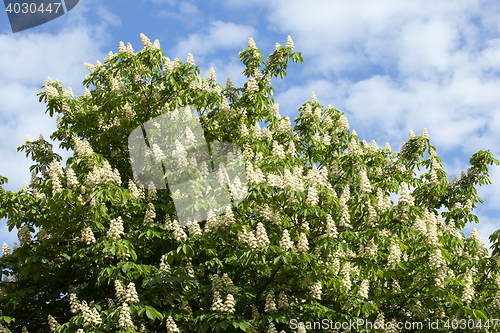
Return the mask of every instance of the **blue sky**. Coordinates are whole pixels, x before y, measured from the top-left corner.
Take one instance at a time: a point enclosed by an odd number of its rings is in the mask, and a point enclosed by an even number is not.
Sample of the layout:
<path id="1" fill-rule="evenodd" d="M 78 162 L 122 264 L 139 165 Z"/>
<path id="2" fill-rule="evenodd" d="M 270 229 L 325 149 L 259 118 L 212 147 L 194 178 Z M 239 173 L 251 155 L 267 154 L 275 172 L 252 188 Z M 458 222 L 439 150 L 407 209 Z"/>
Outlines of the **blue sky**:
<path id="1" fill-rule="evenodd" d="M 272 83 L 276 90 L 274 98 L 280 105 L 280 114 L 294 119 L 298 114 L 298 109 L 314 92 L 323 106 L 330 105 L 344 113 L 360 138 L 370 142 L 373 138 L 381 148 L 389 141 L 394 151 L 399 151 L 402 142 L 408 140 L 410 128 L 419 136 L 425 126 L 428 130 L 431 142 L 444 162 L 449 178 L 467 170 L 470 156 L 480 150 L 489 150 L 500 159 L 500 3 L 493 1 L 429 1 L 405 2 L 394 0 L 365 1 L 301 0 L 256 0 L 234 1 L 228 0 L 195 2 L 171 0 L 82 0 L 75 8 L 61 17 L 38 27 L 13 34 L 6 14 L 0 14 L 0 174 L 9 178 L 6 190 L 20 190 L 25 181 L 30 182 L 29 168 L 32 163 L 17 147 L 24 143 L 28 134 L 35 140 L 42 132 L 47 140 L 56 128 L 56 121 L 45 113 L 45 105 L 38 102 L 37 94 L 48 77 L 60 80 L 65 88 L 71 85 L 76 97 L 83 94 L 82 80 L 89 73 L 82 63 L 103 62 L 109 51 L 118 52 L 118 42 L 131 43 L 136 52 L 142 49 L 140 32 L 152 40 L 158 39 L 167 57 L 185 61 L 188 53 L 192 53 L 203 77 L 207 77 L 210 67 L 214 67 L 218 82 L 224 85 L 228 75 L 238 87 L 246 82 L 237 53 L 247 47 L 249 36 L 253 38 L 265 57 L 272 52 L 276 42 L 285 45 L 288 34 L 293 38 L 296 51 L 302 52 L 304 64 L 290 64 L 285 80 L 274 78 Z M 490 170 L 492 185 L 480 187 L 477 193 L 486 201 L 474 211 L 480 220 L 479 224 L 469 225 L 463 230 L 467 237 L 474 226 L 489 247 L 488 236 L 499 227 L 500 197 L 500 167 L 492 166 Z M 18 241 L 16 232 L 8 232 L 6 220 L 0 220 L 0 244 L 5 242 L 11 247 Z M 66 159 L 73 153 L 54 149 Z"/>

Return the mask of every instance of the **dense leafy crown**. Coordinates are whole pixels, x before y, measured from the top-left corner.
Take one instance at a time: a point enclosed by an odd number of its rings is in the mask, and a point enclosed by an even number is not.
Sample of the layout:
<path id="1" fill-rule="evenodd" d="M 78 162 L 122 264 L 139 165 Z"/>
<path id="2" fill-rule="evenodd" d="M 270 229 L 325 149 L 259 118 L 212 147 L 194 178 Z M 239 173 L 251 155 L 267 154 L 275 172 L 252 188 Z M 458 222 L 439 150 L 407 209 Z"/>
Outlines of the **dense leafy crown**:
<path id="1" fill-rule="evenodd" d="M 212 68 L 208 77 L 202 79 L 190 53 L 185 63 L 165 57 L 157 40 L 153 44 L 141 33 L 144 49 L 135 53 L 131 45 L 120 44 L 119 53 L 110 53 L 103 64 L 84 64 L 92 73 L 84 78 L 85 95 L 74 98 L 71 88 L 63 89 L 60 82 L 49 79 L 39 94 L 51 116 L 58 112 L 58 130 L 50 136 L 75 153 L 62 169 L 61 158 L 43 137 L 18 147 L 34 160 L 31 183 L 16 192 L 0 190 L 0 217 L 8 217 L 9 231 L 17 227 L 20 243 L 13 251 L 4 243 L 0 267 L 6 277 L 0 287 L 0 324 L 5 332 L 286 332 L 324 329 L 341 331 L 349 321 L 361 323 L 350 331 L 426 331 L 409 323 L 438 323 L 438 331 L 449 332 L 473 321 L 478 331 L 493 332 L 500 313 L 500 279 L 497 254 L 489 256 L 475 228 L 467 239 L 460 231 L 468 222 L 479 222 L 471 212 L 480 200 L 474 186 L 489 183 L 487 165 L 499 163 L 488 150 L 473 154 L 470 169 L 450 183 L 425 129 L 420 137 L 411 132 L 399 153 L 360 140 L 342 113 L 330 106 L 322 107 L 314 94 L 301 106 L 293 127 L 290 118 L 281 116 L 272 96 L 271 77 L 284 76 L 288 61 L 303 62 L 290 37 L 285 47 L 278 44 L 266 61 L 250 37 L 248 48 L 239 53 L 248 82 L 236 89 L 229 78 L 225 87 L 218 84 Z M 233 186 L 219 178 L 221 186 L 226 187 L 233 197 L 245 189 L 244 201 L 230 204 L 221 215 L 209 214 L 206 220 L 186 226 L 180 226 L 170 189 L 143 188 L 134 179 L 127 143 L 128 135 L 147 121 L 166 113 L 181 118 L 180 108 L 190 105 L 195 106 L 207 143 L 231 142 L 242 148 L 239 155 L 245 162 L 247 187 Z M 168 159 L 182 158 L 181 154 L 171 156 L 157 147 L 155 153 Z M 198 210 L 207 203 L 201 197 L 190 209 Z M 203 166 L 206 173 L 217 172 L 212 164 Z M 398 202 L 392 202 L 389 194 L 399 194 Z"/>

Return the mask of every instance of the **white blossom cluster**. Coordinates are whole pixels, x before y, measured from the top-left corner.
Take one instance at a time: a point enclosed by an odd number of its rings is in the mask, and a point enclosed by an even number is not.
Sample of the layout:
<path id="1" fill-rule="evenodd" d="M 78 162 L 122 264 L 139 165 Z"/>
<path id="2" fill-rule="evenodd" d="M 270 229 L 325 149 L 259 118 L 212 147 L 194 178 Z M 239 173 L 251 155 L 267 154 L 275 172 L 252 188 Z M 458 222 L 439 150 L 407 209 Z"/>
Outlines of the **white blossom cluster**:
<path id="1" fill-rule="evenodd" d="M 338 236 L 338 232 L 334 221 L 331 215 L 327 213 L 326 226 L 325 236 L 329 238 L 335 238 Z"/>
<path id="2" fill-rule="evenodd" d="M 2 255 L 10 255 L 11 253 L 11 251 L 7 243 L 4 242 L 2 246 Z"/>
<path id="3" fill-rule="evenodd" d="M 378 250 L 378 245 L 374 242 L 373 238 L 369 240 L 366 246 L 364 246 L 363 252 L 368 258 L 372 258 L 377 254 Z"/>
<path id="4" fill-rule="evenodd" d="M 415 221 L 414 226 L 415 231 L 420 232 L 418 233 L 426 234 L 427 230 L 427 227 L 424 219 L 422 219 L 419 217 L 417 217 Z"/>
<path id="5" fill-rule="evenodd" d="M 67 180 L 67 187 L 70 188 L 75 187 L 79 184 L 78 181 L 78 180 L 74 171 L 70 166 L 67 166 L 66 170 Z"/>
<path id="6" fill-rule="evenodd" d="M 123 108 L 124 108 L 124 113 L 125 117 L 127 120 L 131 120 L 135 117 L 136 113 L 135 112 L 128 103 L 127 101 Z"/>
<path id="7" fill-rule="evenodd" d="M 485 249 L 483 240 L 482 239 L 479 235 L 477 229 L 475 228 L 473 228 L 469 236 L 469 240 L 470 239 L 477 243 L 477 245 L 480 250 Z"/>
<path id="8" fill-rule="evenodd" d="M 315 284 L 310 287 L 310 292 L 313 298 L 318 299 L 316 300 L 321 300 L 322 292 L 322 285 L 321 281 L 317 281 Z"/>
<path id="9" fill-rule="evenodd" d="M 319 202 L 319 198 L 317 188 L 314 186 L 310 186 L 308 190 L 306 201 L 306 204 L 313 206 L 316 206 Z"/>
<path id="10" fill-rule="evenodd" d="M 179 140 L 176 140 L 175 143 L 176 149 L 172 152 L 172 156 L 177 159 L 177 167 L 181 169 L 182 169 L 186 168 L 189 164 L 187 158 L 187 152 L 182 144 Z"/>
<path id="11" fill-rule="evenodd" d="M 267 186 L 272 187 L 284 188 L 284 184 L 283 177 L 278 173 L 277 173 L 272 172 L 267 175 Z"/>
<path id="12" fill-rule="evenodd" d="M 363 280 L 359 288 L 357 295 L 362 298 L 365 299 L 369 298 L 368 297 L 369 291 L 369 284 L 370 286 L 369 280 L 365 279 L 366 280 Z"/>
<path id="13" fill-rule="evenodd" d="M 239 176 L 237 174 L 232 182 L 228 182 L 229 192 L 229 197 L 235 200 L 240 200 L 244 198 L 247 194 L 247 186 L 242 184 Z"/>
<path id="14" fill-rule="evenodd" d="M 55 330 L 61 325 L 50 315 L 48 315 L 48 321 L 49 327 L 51 331 L 51 332 L 55 332 Z"/>
<path id="15" fill-rule="evenodd" d="M 82 158 L 90 155 L 94 153 L 93 150 L 90 145 L 85 139 L 81 140 L 75 136 L 74 140 L 75 144 L 74 150 L 76 153 L 78 157 Z"/>
<path id="16" fill-rule="evenodd" d="M 300 117 L 304 118 L 308 116 L 312 115 L 312 107 L 310 103 L 310 101 L 306 101 L 306 105 L 305 108 L 301 108 L 300 111 Z"/>
<path id="17" fill-rule="evenodd" d="M 263 224 L 260 221 L 257 226 L 256 234 L 256 238 L 257 242 L 259 245 L 259 247 L 262 247 L 270 245 L 270 242 Z"/>
<path id="18" fill-rule="evenodd" d="M 348 145 L 348 154 L 357 155 L 362 155 L 363 153 L 363 149 L 359 146 L 359 142 L 353 137 L 350 141 Z M 353 134 L 354 136 L 355 132 L 353 129 Z"/>
<path id="19" fill-rule="evenodd" d="M 371 193 L 372 190 L 370 182 L 367 176 L 366 170 L 364 169 L 363 168 L 360 172 L 361 185 L 360 189 L 362 193 Z"/>
<path id="20" fill-rule="evenodd" d="M 321 170 L 317 169 L 316 165 L 313 165 L 311 169 L 310 168 L 307 174 L 306 179 L 310 181 L 314 186 L 318 187 L 327 186 L 329 185 L 328 178 L 328 168 L 324 165 Z M 303 169 L 301 168 L 297 171 L 301 174 Z"/>
<path id="21" fill-rule="evenodd" d="M 198 235 L 202 235 L 202 232 L 198 222 L 194 222 L 188 221 L 187 226 L 189 234 L 192 237 Z"/>
<path id="22" fill-rule="evenodd" d="M 110 238 L 117 239 L 121 238 L 122 235 L 124 235 L 124 231 L 123 222 L 121 216 L 118 217 L 110 221 L 110 226 L 107 232 L 107 237 Z"/>
<path id="23" fill-rule="evenodd" d="M 20 242 L 20 245 L 24 245 L 23 244 L 32 240 L 32 236 L 28 226 L 26 225 L 24 225 L 20 227 L 18 233 L 18 238 Z"/>
<path id="24" fill-rule="evenodd" d="M 166 159 L 166 157 L 162 150 L 161 149 L 158 145 L 159 144 L 154 143 L 152 147 L 152 153 L 156 161 L 161 161 Z"/>
<path id="25" fill-rule="evenodd" d="M 500 309 L 500 288 L 496 293 L 494 298 L 490 306 L 491 306 L 492 309 Z M 500 286 L 500 276 L 497 276 L 495 280 L 495 284 L 498 289 Z"/>
<path id="26" fill-rule="evenodd" d="M 182 310 L 184 310 L 188 312 L 188 316 L 190 316 L 186 319 L 189 321 L 194 321 L 194 319 L 192 309 L 189 305 L 188 301 L 182 301 L 180 308 Z"/>
<path id="27" fill-rule="evenodd" d="M 96 242 L 94 234 L 91 228 L 90 227 L 86 227 L 86 228 L 82 230 L 81 235 L 81 240 L 87 244 L 85 245 L 89 245 Z"/>
<path id="28" fill-rule="evenodd" d="M 233 282 L 226 272 L 225 272 L 220 280 L 221 284 L 222 282 L 226 288 L 227 293 L 235 294 L 237 292 L 236 288 L 233 283 Z"/>
<path id="29" fill-rule="evenodd" d="M 134 325 L 131 317 L 130 310 L 128 304 L 124 302 L 120 311 L 119 315 L 119 319 L 118 321 L 119 327 L 129 328 L 133 328 Z"/>
<path id="30" fill-rule="evenodd" d="M 195 63 L 193 55 L 190 53 L 188 53 L 186 61 L 187 66 L 188 65 L 195 66 Z"/>
<path id="31" fill-rule="evenodd" d="M 271 290 L 266 297 L 265 310 L 263 311 L 268 312 L 277 311 L 277 309 L 275 301 L 274 291 L 272 290 Z"/>
<path id="32" fill-rule="evenodd" d="M 290 191 L 295 191 L 300 192 L 304 191 L 304 185 L 302 179 L 302 173 L 303 167 L 298 167 L 297 165 L 294 169 L 293 174 L 289 169 L 285 169 L 284 172 L 283 184 L 285 188 L 292 190 Z"/>
<path id="33" fill-rule="evenodd" d="M 154 44 L 150 42 L 150 39 L 146 37 L 142 32 L 140 35 L 140 36 L 143 46 L 144 49 L 160 49 L 160 44 L 158 40 L 155 40 Z"/>
<path id="34" fill-rule="evenodd" d="M 286 156 L 283 145 L 279 144 L 277 141 L 273 141 L 272 156 L 276 158 L 283 159 L 287 158 L 286 157 Z"/>
<path id="35" fill-rule="evenodd" d="M 477 268 L 473 268 L 468 270 L 464 279 L 465 281 L 465 286 L 462 294 L 461 301 L 461 302 L 466 303 L 471 303 L 474 298 L 475 294 L 475 290 L 473 284 L 473 277 L 476 273 Z"/>
<path id="36" fill-rule="evenodd" d="M 437 219 L 434 214 L 429 214 L 427 210 L 424 213 L 424 217 L 426 217 L 427 225 L 427 236 L 428 244 L 430 245 L 437 246 L 439 243 L 438 234 L 437 223 Z"/>
<path id="37" fill-rule="evenodd" d="M 216 273 L 212 278 L 212 289 L 214 296 L 211 311 L 233 313 L 235 312 L 235 302 L 233 294 L 237 291 L 232 281 L 225 272 L 221 280 Z M 225 303 L 223 303 L 220 293 L 223 291 L 223 282 L 226 287 L 227 294 Z"/>
<path id="38" fill-rule="evenodd" d="M 280 242 L 280 247 L 281 251 L 286 252 L 287 252 L 294 249 L 294 245 L 290 238 L 289 231 L 285 229 L 283 232 L 283 235 Z"/>
<path id="39" fill-rule="evenodd" d="M 119 280 L 115 280 L 115 290 L 117 298 L 119 302 L 134 303 L 140 302 L 139 301 L 138 295 L 135 288 L 135 284 L 131 281 L 128 285 L 126 290 Z"/>
<path id="40" fill-rule="evenodd" d="M 213 209 L 210 209 L 207 214 L 207 219 L 205 224 L 204 233 L 208 233 L 213 229 L 217 228 L 222 225 L 222 219 L 220 216 L 216 215 Z"/>
<path id="41" fill-rule="evenodd" d="M 134 199 L 144 199 L 145 197 L 144 190 L 141 188 L 137 187 L 136 183 L 133 180 L 129 179 L 128 186 L 128 188 L 130 192 L 131 197 Z"/>
<path id="42" fill-rule="evenodd" d="M 70 302 L 71 312 L 73 313 L 82 312 L 83 324 L 84 326 L 92 324 L 93 325 L 98 326 L 102 324 L 102 320 L 96 307 L 90 308 L 86 301 L 79 302 L 76 297 L 76 293 L 70 293 Z"/>
<path id="43" fill-rule="evenodd" d="M 302 253 L 307 253 L 309 250 L 309 245 L 307 237 L 305 233 L 303 232 L 301 232 L 299 236 L 299 239 L 297 245 L 297 250 Z"/>
<path id="44" fill-rule="evenodd" d="M 467 199 L 466 204 L 465 204 L 463 209 L 470 212 L 474 209 L 472 208 L 474 208 L 471 200 L 469 199 Z"/>
<path id="45" fill-rule="evenodd" d="M 260 140 L 262 136 L 262 134 L 260 126 L 258 122 L 256 120 L 255 124 L 250 126 L 250 127 L 252 134 L 252 138 L 256 140 Z"/>
<path id="46" fill-rule="evenodd" d="M 293 128 L 292 130 L 291 122 L 290 118 L 287 116 L 283 118 L 281 118 L 277 130 L 279 132 L 292 133 Z"/>
<path id="47" fill-rule="evenodd" d="M 259 90 L 259 86 L 255 78 L 251 78 L 247 83 L 246 92 L 252 93 L 253 92 L 258 92 Z"/>
<path id="48" fill-rule="evenodd" d="M 114 91 L 118 91 L 122 93 L 126 93 L 128 90 L 128 89 L 123 81 L 123 78 L 121 77 L 112 77 L 111 80 L 111 90 Z"/>
<path id="49" fill-rule="evenodd" d="M 171 229 L 173 232 L 173 233 L 175 240 L 179 242 L 187 239 L 187 236 L 184 230 L 178 221 L 174 219 L 172 222 L 171 227 L 172 225 Z"/>
<path id="50" fill-rule="evenodd" d="M 240 123 L 240 135 L 243 137 L 248 137 L 250 134 L 248 129 L 246 125 L 242 120 Z"/>
<path id="51" fill-rule="evenodd" d="M 164 62 L 163 70 L 167 72 L 167 73 L 171 73 L 180 67 L 180 63 L 178 59 L 176 58 L 172 61 L 167 57 L 165 57 Z"/>
<path id="52" fill-rule="evenodd" d="M 384 230 L 379 231 L 379 236 L 382 237 L 390 237 L 390 232 L 386 229 L 382 229 Z"/>
<path id="53" fill-rule="evenodd" d="M 166 255 L 162 255 L 160 262 L 160 264 L 158 274 L 160 276 L 165 276 L 170 274 L 171 273 L 171 269 L 166 259 Z"/>
<path id="54" fill-rule="evenodd" d="M 45 85 L 44 88 L 47 99 L 49 99 L 49 100 L 59 96 L 59 93 L 58 89 L 48 83 L 53 83 L 52 79 L 49 76 Z"/>
<path id="55" fill-rule="evenodd" d="M 414 199 L 411 195 L 407 183 L 402 183 L 401 185 L 400 196 L 398 204 L 403 205 L 413 206 L 414 204 Z"/>
<path id="56" fill-rule="evenodd" d="M 399 244 L 395 237 L 391 239 L 389 258 L 388 256 L 388 263 L 389 265 L 396 264 L 400 263 L 401 259 L 401 252 Z"/>
<path id="57" fill-rule="evenodd" d="M 341 227 L 351 227 L 350 222 L 350 216 L 349 209 L 347 205 L 347 202 L 350 198 L 350 190 L 349 186 L 346 186 L 343 191 L 341 197 L 339 198 L 339 202 L 341 209 L 341 219 L 339 223 L 340 228 Z"/>
<path id="58" fill-rule="evenodd" d="M 30 195 L 31 193 L 31 189 L 30 191 L 29 186 L 27 182 L 25 181 L 23 185 L 22 192 L 25 195 Z"/>
<path id="59" fill-rule="evenodd" d="M 168 333 L 178 333 L 180 332 L 174 320 L 173 320 L 172 316 L 169 316 L 167 319 L 166 328 Z"/>
<path id="60" fill-rule="evenodd" d="M 93 186 L 100 183 L 107 183 L 111 181 L 115 181 L 119 185 L 121 185 L 121 178 L 118 170 L 116 167 L 113 171 L 108 161 L 104 161 L 103 166 L 99 167 L 96 165 L 93 166 L 93 170 L 87 175 L 86 182 L 86 186 Z"/>
<path id="61" fill-rule="evenodd" d="M 278 304 L 277 308 L 279 309 L 286 308 L 290 306 L 288 300 L 288 299 L 284 291 L 281 291 L 278 298 Z"/>
<path id="62" fill-rule="evenodd" d="M 254 213 L 260 215 L 266 221 L 272 222 L 272 223 L 276 224 L 280 224 L 281 222 L 281 217 L 279 212 L 274 210 L 273 210 L 267 203 L 263 206 L 256 205 L 254 208 Z"/>
<path id="63" fill-rule="evenodd" d="M 350 273 L 351 271 L 350 262 L 346 261 L 344 264 L 344 265 L 340 274 L 341 274 L 343 278 L 340 286 L 342 290 L 347 291 L 347 292 L 351 290 L 352 285 Z"/>
<path id="64" fill-rule="evenodd" d="M 143 225 L 151 227 L 153 226 L 154 219 L 156 218 L 156 214 L 155 207 L 153 203 L 149 202 L 148 204 L 148 208 L 145 213 L 145 215 L 143 221 Z"/>
<path id="65" fill-rule="evenodd" d="M 257 248 L 265 246 L 269 246 L 270 242 L 268 238 L 266 230 L 261 222 L 258 223 L 256 233 L 252 231 L 248 231 L 246 226 L 243 227 L 243 232 L 238 232 L 238 240 L 240 243 L 244 243 L 248 244 L 251 248 Z"/>
<path id="66" fill-rule="evenodd" d="M 57 161 L 53 160 L 50 164 L 49 169 L 49 177 L 51 178 L 52 182 L 52 189 L 53 193 L 54 193 L 61 190 L 62 186 L 60 181 L 59 176 L 64 176 L 62 169 L 60 165 Z"/>
<path id="67" fill-rule="evenodd" d="M 445 264 L 445 262 L 443 258 L 442 253 L 440 249 L 436 249 L 434 253 L 429 257 L 429 266 L 434 269 L 437 269 L 441 267 Z"/>
<path id="68" fill-rule="evenodd" d="M 148 186 L 147 200 L 151 202 L 157 199 L 157 192 L 154 184 L 151 180 Z"/>

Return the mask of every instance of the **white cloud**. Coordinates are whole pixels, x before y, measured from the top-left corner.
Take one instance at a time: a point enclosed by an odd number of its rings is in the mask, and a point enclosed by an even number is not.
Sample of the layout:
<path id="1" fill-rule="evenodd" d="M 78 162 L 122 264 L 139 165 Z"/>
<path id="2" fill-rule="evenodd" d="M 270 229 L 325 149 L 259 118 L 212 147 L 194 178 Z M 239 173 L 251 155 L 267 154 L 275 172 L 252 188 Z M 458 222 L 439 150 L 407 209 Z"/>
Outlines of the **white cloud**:
<path id="1" fill-rule="evenodd" d="M 196 6 L 191 3 L 187 2 L 182 2 L 181 4 L 180 2 L 179 8 L 181 13 L 187 15 L 191 15 L 198 14 L 199 12 Z"/>
<path id="2" fill-rule="evenodd" d="M 203 14 L 198 10 L 196 6 L 191 3 L 187 2 L 181 2 L 177 11 L 173 8 L 165 9 L 160 10 L 157 15 L 159 17 L 164 17 L 175 20 L 179 21 L 183 26 L 183 28 L 189 27 L 189 28 L 197 26 L 204 21 Z M 169 2 L 172 7 L 175 4 Z"/>
<path id="3" fill-rule="evenodd" d="M 96 11 L 101 19 L 107 24 L 114 26 L 118 26 L 122 23 L 120 17 L 115 14 L 111 12 L 105 7 L 101 5 L 99 5 Z"/>
<path id="4" fill-rule="evenodd" d="M 92 38 L 90 30 L 76 29 L 62 32 L 58 35 L 54 36 L 47 34 L 28 34 L 0 35 L 0 43 L 4 46 L 0 52 L 0 71 L 3 75 L 0 79 L 0 98 L 2 102 L 0 106 L 0 116 L 3 120 L 1 125 L 2 131 L 0 137 L 2 141 L 0 155 L 12 157 L 8 159 L 2 159 L 0 173 L 10 179 L 9 186 L 20 188 L 23 182 L 30 179 L 29 170 L 20 166 L 31 162 L 21 153 L 15 153 L 18 146 L 24 143 L 27 133 L 35 140 L 42 131 L 48 140 L 50 135 L 55 129 L 55 120 L 45 113 L 45 103 L 39 103 L 37 94 L 49 75 L 54 80 L 59 79 L 65 88 L 71 85 L 76 96 L 84 92 L 81 83 L 88 72 L 83 65 L 83 61 L 94 62 L 107 56 L 100 51 L 101 42 Z M 77 53 L 73 50 L 82 50 Z M 59 150 L 56 144 L 55 151 Z"/>
<path id="5" fill-rule="evenodd" d="M 152 0 L 150 1 L 154 4 L 160 4 L 167 3 L 172 6 L 173 5 L 178 1 L 175 0 Z"/>
<path id="6" fill-rule="evenodd" d="M 204 58 L 207 54 L 212 54 L 218 51 L 234 47 L 241 46 L 246 47 L 245 41 L 250 37 L 256 36 L 256 30 L 252 27 L 245 25 L 241 25 L 230 22 L 212 21 L 207 29 L 190 35 L 185 39 L 181 40 L 171 51 L 177 57 L 184 60 L 188 53 L 192 53 L 196 61 L 197 58 Z"/>
<path id="7" fill-rule="evenodd" d="M 59 149 L 58 144 L 49 139 L 50 134 L 56 130 L 55 119 L 45 113 L 46 104 L 38 102 L 36 94 L 42 90 L 42 86 L 49 75 L 53 80 L 59 79 L 65 89 L 71 86 L 76 96 L 83 94 L 82 81 L 89 71 L 83 66 L 84 62 L 94 63 L 106 57 L 108 52 L 100 51 L 109 37 L 106 29 L 109 24 L 115 26 L 121 24 L 120 18 L 100 5 L 100 1 L 89 0 L 84 4 L 80 2 L 71 12 L 52 23 L 52 28 L 59 25 L 63 27 L 55 33 L 38 33 L 28 30 L 24 32 L 13 34 L 9 32 L 0 35 L 0 71 L 1 75 L 0 80 L 0 140 L 2 144 L 0 148 L 0 175 L 7 177 L 10 182 L 1 186 L 8 190 L 18 190 L 22 188 L 24 181 L 29 182 L 31 177 L 29 167 L 35 163 L 22 152 L 17 152 L 17 147 L 25 143 L 26 135 L 29 134 L 33 140 L 37 140 L 40 133 L 44 134 L 46 140 L 54 144 L 54 151 L 65 159 L 70 156 L 69 152 Z M 16 229 L 9 233 L 3 219 L 0 224 L 2 239 L 0 243 L 7 242 L 11 248 L 17 240 Z M 84 16 L 89 10 L 89 6 L 99 13 L 100 20 L 97 25 L 89 25 Z"/>

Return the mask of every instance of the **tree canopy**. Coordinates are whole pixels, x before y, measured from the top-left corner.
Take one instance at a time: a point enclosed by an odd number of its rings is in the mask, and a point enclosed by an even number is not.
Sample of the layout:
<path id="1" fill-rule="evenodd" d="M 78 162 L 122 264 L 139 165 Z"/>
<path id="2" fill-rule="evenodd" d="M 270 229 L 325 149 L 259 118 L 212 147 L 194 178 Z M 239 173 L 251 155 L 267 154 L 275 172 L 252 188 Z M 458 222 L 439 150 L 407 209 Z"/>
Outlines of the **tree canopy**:
<path id="1" fill-rule="evenodd" d="M 285 47 L 278 44 L 266 61 L 251 37 L 247 48 L 239 53 L 248 82 L 236 89 L 229 77 L 225 87 L 217 83 L 214 69 L 203 79 L 190 53 L 185 63 L 166 57 L 157 40 L 153 43 L 141 33 L 143 49 L 137 52 L 120 42 L 119 51 L 94 65 L 84 63 L 91 73 L 84 79 L 85 94 L 75 98 L 71 89 L 49 78 L 39 94 L 51 118 L 58 113 L 58 129 L 50 137 L 60 142 L 60 147 L 75 151 L 62 168 L 62 159 L 42 136 L 17 148 L 33 160 L 31 182 L 18 191 L 7 191 L 0 186 L 0 218 L 7 217 L 9 230 L 17 228 L 20 244 L 12 250 L 4 243 L 0 265 L 4 280 L 0 285 L 0 323 L 4 332 L 303 332 L 307 329 L 366 332 L 468 331 L 495 332 L 500 311 L 500 278 L 495 233 L 492 237 L 496 249 L 490 257 L 475 228 L 467 238 L 460 230 L 468 223 L 480 221 L 472 212 L 480 201 L 475 186 L 489 183 L 488 165 L 499 164 L 489 151 L 480 151 L 472 155 L 468 171 L 450 181 L 425 129 L 419 137 L 412 133 L 399 152 L 360 140 L 341 111 L 321 105 L 313 92 L 294 120 L 280 115 L 279 105 L 273 99 L 272 77 L 285 77 L 289 62 L 303 62 L 289 36 Z M 193 204 L 185 207 L 192 214 L 208 209 L 207 218 L 182 226 L 175 200 L 184 194 L 167 186 L 163 190 L 138 181 L 131 163 L 129 137 L 134 130 L 162 115 L 199 121 L 209 148 L 228 141 L 238 148 L 219 156 L 227 166 L 237 160 L 245 162 L 243 179 L 225 178 L 212 150 L 202 164 L 197 150 L 190 150 L 190 129 L 179 136 L 179 149 L 173 154 L 160 144 L 150 149 L 166 172 L 171 161 L 187 166 L 180 179 L 192 179 L 193 186 L 204 187 L 203 178 L 212 175 L 231 200 L 221 213 L 210 210 L 210 197 L 189 198 Z M 400 194 L 397 203 L 390 200 L 390 194 Z"/>

